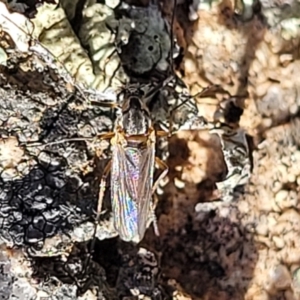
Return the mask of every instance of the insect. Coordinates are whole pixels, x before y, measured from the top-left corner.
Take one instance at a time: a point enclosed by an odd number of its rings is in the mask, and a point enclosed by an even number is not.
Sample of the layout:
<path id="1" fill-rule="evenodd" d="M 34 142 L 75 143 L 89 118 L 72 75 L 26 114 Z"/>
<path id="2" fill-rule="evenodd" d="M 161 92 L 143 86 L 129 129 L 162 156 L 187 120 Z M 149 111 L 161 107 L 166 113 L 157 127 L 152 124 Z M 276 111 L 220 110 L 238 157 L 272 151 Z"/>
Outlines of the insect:
<path id="1" fill-rule="evenodd" d="M 152 199 L 152 196 L 159 182 L 166 174 L 168 170 L 167 165 L 155 156 L 155 151 L 156 135 L 168 135 L 163 131 L 156 132 L 154 129 L 149 109 L 146 105 L 146 99 L 151 93 L 144 95 L 141 90 L 134 88 L 133 89 L 127 88 L 124 93 L 124 98 L 119 108 L 120 113 L 116 121 L 114 132 L 105 134 L 102 138 L 110 138 L 112 147 L 112 158 L 108 163 L 104 171 L 101 179 L 97 212 L 98 216 L 101 211 L 104 194 L 106 187 L 106 179 L 109 172 L 111 172 L 111 193 L 112 209 L 114 217 L 114 226 L 119 235 L 122 240 L 138 242 L 143 238 L 150 221 L 155 221 Z M 154 183 L 154 174 L 155 162 L 162 171 L 157 180 Z M 155 230 L 158 235 L 156 226 Z"/>

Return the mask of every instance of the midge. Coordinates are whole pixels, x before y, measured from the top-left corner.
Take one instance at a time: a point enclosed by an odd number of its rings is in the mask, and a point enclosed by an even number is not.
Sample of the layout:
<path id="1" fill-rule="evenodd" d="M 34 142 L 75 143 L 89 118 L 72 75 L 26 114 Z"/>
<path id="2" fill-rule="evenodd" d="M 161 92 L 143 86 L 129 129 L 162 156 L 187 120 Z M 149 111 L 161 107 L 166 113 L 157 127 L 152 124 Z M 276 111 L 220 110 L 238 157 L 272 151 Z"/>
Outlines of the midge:
<path id="1" fill-rule="evenodd" d="M 119 108 L 120 113 L 116 120 L 114 131 L 101 136 L 102 139 L 110 139 L 112 150 L 112 157 L 105 168 L 101 179 L 97 212 L 97 227 L 99 220 L 108 174 L 111 173 L 111 195 L 113 219 L 115 229 L 118 233 L 120 238 L 125 241 L 132 241 L 137 243 L 143 239 L 146 230 L 150 222 L 153 221 L 156 234 L 158 234 L 152 200 L 152 196 L 159 182 L 166 174 L 168 170 L 167 165 L 155 156 L 155 150 L 156 136 L 166 136 L 168 133 L 164 131 L 155 131 L 153 127 L 149 110 L 146 104 L 147 93 L 145 96 L 138 88 L 129 89 L 124 90 L 124 98 L 121 104 L 111 103 L 110 106 Z M 162 171 L 157 180 L 153 181 L 155 167 L 155 163 Z"/>

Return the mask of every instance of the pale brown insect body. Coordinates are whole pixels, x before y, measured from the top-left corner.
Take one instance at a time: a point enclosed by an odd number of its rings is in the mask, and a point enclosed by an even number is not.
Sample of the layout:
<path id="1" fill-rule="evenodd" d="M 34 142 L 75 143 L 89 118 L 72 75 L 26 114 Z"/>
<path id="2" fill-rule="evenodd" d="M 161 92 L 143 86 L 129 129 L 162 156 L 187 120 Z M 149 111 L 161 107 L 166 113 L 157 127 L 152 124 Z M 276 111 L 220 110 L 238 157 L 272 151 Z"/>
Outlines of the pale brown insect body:
<path id="1" fill-rule="evenodd" d="M 145 100 L 135 95 L 131 95 L 124 99 L 121 109 L 121 113 L 117 119 L 114 133 L 108 134 L 107 137 L 111 137 L 112 153 L 112 159 L 105 168 L 100 187 L 98 213 L 100 212 L 106 184 L 106 178 L 110 170 L 111 173 L 111 196 L 114 224 L 115 229 L 119 234 L 120 238 L 125 241 L 139 242 L 144 236 L 146 230 L 150 222 L 155 220 L 152 201 L 152 195 L 156 188 L 157 184 L 167 171 L 167 166 L 157 158 L 155 156 L 155 149 L 156 135 L 152 123 L 149 110 L 145 104 Z M 155 162 L 164 170 L 154 184 L 153 181 Z"/>

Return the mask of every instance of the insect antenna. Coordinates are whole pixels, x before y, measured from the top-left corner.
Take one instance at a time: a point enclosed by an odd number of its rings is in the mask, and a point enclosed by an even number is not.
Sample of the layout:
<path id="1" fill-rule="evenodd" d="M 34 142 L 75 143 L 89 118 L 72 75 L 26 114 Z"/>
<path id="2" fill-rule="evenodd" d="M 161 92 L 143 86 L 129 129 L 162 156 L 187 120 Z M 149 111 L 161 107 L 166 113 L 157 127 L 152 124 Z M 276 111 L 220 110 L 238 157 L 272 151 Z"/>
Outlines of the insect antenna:
<path id="1" fill-rule="evenodd" d="M 173 0 L 174 2 L 172 14 L 171 21 L 171 27 L 170 34 L 171 46 L 170 65 L 171 71 L 173 74 L 174 63 L 173 59 L 174 43 L 174 34 L 173 30 L 175 19 L 177 3 L 177 0 Z"/>
<path id="2" fill-rule="evenodd" d="M 45 144 L 42 144 L 38 142 L 28 142 L 26 143 L 26 147 L 39 147 L 43 148 L 47 146 L 57 145 L 60 144 L 68 142 L 72 142 L 83 141 L 96 139 L 93 137 L 83 137 L 81 138 L 74 138 L 64 139 L 57 141 L 53 142 L 49 142 Z"/>
<path id="3" fill-rule="evenodd" d="M 172 113 L 173 112 L 178 109 L 182 106 L 186 104 L 191 98 L 199 97 L 203 96 L 206 92 L 213 90 L 213 88 L 219 87 L 219 85 L 211 85 L 207 87 L 203 89 L 201 89 L 203 90 L 199 92 L 194 95 L 191 95 L 187 97 L 187 99 L 182 102 L 178 105 L 172 109 Z"/>

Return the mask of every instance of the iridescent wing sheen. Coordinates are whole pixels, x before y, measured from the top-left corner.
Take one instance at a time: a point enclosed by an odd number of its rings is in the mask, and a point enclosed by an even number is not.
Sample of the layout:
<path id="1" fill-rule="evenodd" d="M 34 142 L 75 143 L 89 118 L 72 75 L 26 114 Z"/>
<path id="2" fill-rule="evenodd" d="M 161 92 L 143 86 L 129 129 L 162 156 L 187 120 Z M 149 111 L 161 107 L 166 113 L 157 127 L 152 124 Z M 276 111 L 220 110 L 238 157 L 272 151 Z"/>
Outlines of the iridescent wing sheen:
<path id="1" fill-rule="evenodd" d="M 114 217 L 114 225 L 119 234 L 120 238 L 125 241 L 132 241 L 139 242 L 143 237 L 147 227 L 147 221 L 149 220 L 150 206 L 152 198 L 153 175 L 155 164 L 155 148 L 154 143 L 147 147 L 142 149 L 137 147 L 136 145 L 123 147 L 118 144 L 114 146 L 113 152 L 111 176 L 111 190 L 112 206 Z"/>

